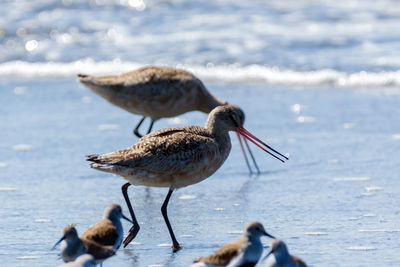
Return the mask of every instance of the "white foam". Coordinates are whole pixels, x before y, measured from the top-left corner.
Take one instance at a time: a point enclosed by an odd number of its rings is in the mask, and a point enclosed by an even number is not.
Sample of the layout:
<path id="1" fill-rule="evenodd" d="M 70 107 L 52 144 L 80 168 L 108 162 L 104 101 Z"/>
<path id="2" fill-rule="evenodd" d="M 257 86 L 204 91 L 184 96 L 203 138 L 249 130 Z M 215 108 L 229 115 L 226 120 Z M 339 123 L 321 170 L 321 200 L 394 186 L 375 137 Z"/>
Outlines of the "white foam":
<path id="1" fill-rule="evenodd" d="M 369 187 L 365 187 L 365 189 L 367 192 L 378 191 L 382 191 L 383 189 L 383 188 L 376 186 L 371 186 Z"/>
<path id="2" fill-rule="evenodd" d="M 348 123 L 343 123 L 343 128 L 346 129 L 352 129 L 356 126 L 355 125 L 354 123 L 346 122 Z"/>
<path id="3" fill-rule="evenodd" d="M 198 198 L 194 195 L 182 195 L 177 198 L 183 200 L 189 200 Z"/>
<path id="4" fill-rule="evenodd" d="M 16 188 L 8 187 L 0 187 L 0 192 L 13 192 L 17 190 Z"/>
<path id="5" fill-rule="evenodd" d="M 26 87 L 15 87 L 14 89 L 14 93 L 17 95 L 21 95 L 25 93 L 27 89 Z"/>
<path id="6" fill-rule="evenodd" d="M 38 218 L 40 219 L 35 219 L 35 222 L 40 223 L 48 223 L 52 221 L 50 219 L 46 219 L 42 218 L 43 219 Z"/>
<path id="7" fill-rule="evenodd" d="M 28 144 L 16 144 L 18 145 L 14 145 L 13 148 L 14 150 L 19 151 L 25 151 L 32 150 L 33 146 Z"/>
<path id="8" fill-rule="evenodd" d="M 325 232 L 306 232 L 304 233 L 305 235 L 316 236 L 326 235 L 329 233 Z"/>
<path id="9" fill-rule="evenodd" d="M 306 116 L 300 116 L 297 118 L 297 122 L 302 123 L 311 123 L 315 121 L 315 118 L 314 117 Z"/>
<path id="10" fill-rule="evenodd" d="M 182 125 L 187 124 L 187 120 L 176 117 L 174 118 L 168 119 L 168 124 L 173 125 Z"/>
<path id="11" fill-rule="evenodd" d="M 359 182 L 363 181 L 367 181 L 371 179 L 368 177 L 339 177 L 337 178 L 332 179 L 335 181 L 361 181 Z"/>
<path id="12" fill-rule="evenodd" d="M 28 260 L 37 259 L 41 258 L 41 256 L 31 255 L 27 256 L 20 256 L 16 257 L 17 259 L 22 260 Z"/>
<path id="13" fill-rule="evenodd" d="M 173 245 L 166 243 L 160 243 L 162 244 L 158 244 L 157 247 L 170 247 Z"/>
<path id="14" fill-rule="evenodd" d="M 371 213 L 366 213 L 368 214 L 364 214 L 363 217 L 375 217 L 378 215 Z"/>
<path id="15" fill-rule="evenodd" d="M 119 129 L 119 125 L 113 124 L 102 124 L 98 126 L 98 129 L 102 131 L 112 131 L 117 130 Z"/>
<path id="16" fill-rule="evenodd" d="M 243 230 L 236 230 L 228 232 L 228 234 L 239 235 L 239 234 L 243 234 Z"/>
<path id="17" fill-rule="evenodd" d="M 346 73 L 331 69 L 323 69 L 308 71 L 302 71 L 259 65 L 253 65 L 241 66 L 237 64 L 229 65 L 181 65 L 170 66 L 173 67 L 185 68 L 201 78 L 207 80 L 213 80 L 229 82 L 237 82 L 258 81 L 273 84 L 302 85 L 309 86 L 326 84 L 341 87 L 383 87 L 387 86 L 394 87 L 400 85 L 400 71 L 374 72 L 362 72 Z M 71 62 L 39 62 L 9 61 L 0 64 L 0 77 L 7 77 L 11 76 L 22 77 L 75 77 L 77 73 L 85 73 L 98 75 L 107 74 L 115 74 L 133 70 L 148 64 L 136 62 L 123 62 L 117 59 L 112 61 L 95 61 L 90 58 Z M 400 93 L 400 90 L 390 89 L 391 92 L 395 91 Z"/>
<path id="18" fill-rule="evenodd" d="M 378 248 L 371 246 L 351 246 L 346 248 L 349 250 L 360 251 L 366 251 L 375 250 Z"/>
<path id="19" fill-rule="evenodd" d="M 400 133 L 392 135 L 392 139 L 398 141 L 400 141 Z"/>
<path id="20" fill-rule="evenodd" d="M 225 209 L 226 208 L 219 207 L 214 209 L 216 211 L 224 211 Z"/>
<path id="21" fill-rule="evenodd" d="M 359 232 L 363 232 L 370 233 L 368 232 L 374 233 L 376 232 L 381 233 L 379 232 L 386 233 L 396 233 L 400 232 L 400 229 L 395 229 L 391 230 L 385 229 L 360 229 Z"/>
<path id="22" fill-rule="evenodd" d="M 0 162 L 0 168 L 4 168 L 8 166 L 10 164 L 6 162 Z"/>
<path id="23" fill-rule="evenodd" d="M 83 96 L 81 100 L 82 100 L 82 103 L 86 104 L 90 104 L 92 102 L 92 98 L 89 96 Z"/>

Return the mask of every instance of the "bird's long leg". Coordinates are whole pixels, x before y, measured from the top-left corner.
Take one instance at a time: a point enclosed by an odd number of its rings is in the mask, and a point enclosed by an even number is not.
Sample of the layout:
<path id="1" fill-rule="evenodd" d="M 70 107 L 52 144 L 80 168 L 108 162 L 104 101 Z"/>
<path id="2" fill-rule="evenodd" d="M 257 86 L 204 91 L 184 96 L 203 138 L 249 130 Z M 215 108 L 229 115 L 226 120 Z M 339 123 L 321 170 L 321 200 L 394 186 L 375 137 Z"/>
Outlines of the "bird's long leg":
<path id="1" fill-rule="evenodd" d="M 152 118 L 151 121 L 147 134 L 149 134 L 151 132 L 154 122 L 154 121 Z"/>
<path id="2" fill-rule="evenodd" d="M 170 198 L 174 189 L 172 188 L 170 188 L 168 193 L 161 208 L 161 211 L 168 228 L 173 244 L 172 248 L 174 253 L 175 252 L 182 248 L 181 247 L 176 239 L 173 231 L 168 218 L 167 213 L 167 206 Z"/>
<path id="3" fill-rule="evenodd" d="M 145 119 L 147 117 L 143 117 L 139 122 L 137 126 L 136 127 L 133 132 L 137 137 L 141 138 L 143 136 L 139 133 L 139 129 L 141 125 Z"/>
<path id="4" fill-rule="evenodd" d="M 122 192 L 129 210 L 131 217 L 132 217 L 133 225 L 129 231 L 129 233 L 123 242 L 124 247 L 126 247 L 136 236 L 140 229 L 140 227 L 135 216 L 134 212 L 129 199 L 127 191 L 128 187 L 132 184 L 128 183 L 125 183 L 122 187 Z"/>
<path id="5" fill-rule="evenodd" d="M 257 170 L 257 173 L 260 174 L 260 170 L 253 155 L 249 145 L 246 138 L 243 138 L 249 153 L 252 159 L 254 165 Z"/>

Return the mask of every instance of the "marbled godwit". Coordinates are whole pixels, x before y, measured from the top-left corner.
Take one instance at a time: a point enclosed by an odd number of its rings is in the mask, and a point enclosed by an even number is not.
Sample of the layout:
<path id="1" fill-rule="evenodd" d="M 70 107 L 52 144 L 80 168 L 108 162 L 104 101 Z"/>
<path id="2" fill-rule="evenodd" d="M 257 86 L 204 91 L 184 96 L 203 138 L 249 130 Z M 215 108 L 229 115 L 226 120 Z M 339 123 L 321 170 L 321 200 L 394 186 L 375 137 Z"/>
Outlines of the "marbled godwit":
<path id="1" fill-rule="evenodd" d="M 102 76 L 97 77 L 88 75 L 78 74 L 78 80 L 94 92 L 107 100 L 111 103 L 134 114 L 142 115 L 143 117 L 135 128 L 134 133 L 137 137 L 142 137 L 138 130 L 146 117 L 151 118 L 151 123 L 147 133 L 150 133 L 154 122 L 158 119 L 172 117 L 191 111 L 197 110 L 208 113 L 217 106 L 228 104 L 218 99 L 210 93 L 199 79 L 192 74 L 184 70 L 165 67 L 159 67 L 151 66 L 118 75 Z"/>
<path id="2" fill-rule="evenodd" d="M 139 133 L 139 129 L 146 117 L 152 118 L 147 134 L 150 133 L 155 121 L 161 118 L 173 117 L 191 111 L 197 110 L 208 113 L 216 107 L 222 105 L 229 104 L 225 101 L 220 100 L 211 94 L 200 80 L 192 74 L 184 70 L 165 67 L 150 66 L 119 75 L 109 76 L 94 76 L 78 74 L 78 80 L 94 92 L 103 97 L 111 103 L 132 113 L 142 115 L 143 117 L 133 131 L 136 136 L 143 137 Z M 238 135 L 240 145 L 244 155 L 246 163 L 251 174 L 253 172 L 250 165 L 243 145 L 240 136 Z M 257 172 L 261 173 L 245 138 L 245 143 Z"/>
<path id="3" fill-rule="evenodd" d="M 267 233 L 261 223 L 257 222 L 247 225 L 244 231 L 243 236 L 236 240 L 223 246 L 212 254 L 206 257 L 196 258 L 191 267 L 200 267 L 223 266 L 237 267 L 244 266 L 252 267 L 256 265 L 262 255 L 263 247 L 260 238 L 262 236 L 274 237 Z"/>
<path id="4" fill-rule="evenodd" d="M 94 267 L 97 265 L 93 256 L 89 254 L 84 254 L 80 256 L 75 260 L 76 261 L 66 263 L 58 267 Z"/>
<path id="5" fill-rule="evenodd" d="M 106 208 L 103 215 L 103 219 L 88 229 L 81 235 L 81 239 L 85 239 L 93 241 L 101 245 L 106 246 L 112 246 L 113 249 L 118 249 L 122 243 L 123 237 L 123 228 L 120 219 L 122 218 L 132 223 L 132 221 L 125 216 L 122 212 L 121 206 L 117 204 L 113 204 Z"/>
<path id="6" fill-rule="evenodd" d="M 244 113 L 240 108 L 234 105 L 225 105 L 216 108 L 210 112 L 205 127 L 193 126 L 163 129 L 147 135 L 141 138 L 138 143 L 126 149 L 101 155 L 88 155 L 87 160 L 92 161 L 91 167 L 103 171 L 117 174 L 130 181 L 122 186 L 122 192 L 129 209 L 134 225 L 130 230 L 128 235 L 123 242 L 126 247 L 139 231 L 139 227 L 127 194 L 127 189 L 131 184 L 158 187 L 168 187 L 169 191 L 163 204 L 161 210 L 173 243 L 173 251 L 179 250 L 180 246 L 175 237 L 167 215 L 167 206 L 173 190 L 197 183 L 209 177 L 221 166 L 228 156 L 231 148 L 229 131 L 235 131 L 278 159 L 284 161 L 266 149 L 270 147 L 244 129 L 242 126 L 244 122 Z M 278 152 L 271 150 L 280 156 L 287 158 Z"/>
<path id="7" fill-rule="evenodd" d="M 92 255 L 96 260 L 99 263 L 111 256 L 115 255 L 115 250 L 113 250 L 111 246 L 103 246 L 92 241 L 86 239 L 82 239 L 78 237 L 77 231 L 73 225 L 69 225 L 64 228 L 63 233 L 63 237 L 54 245 L 53 250 L 61 241 L 60 252 L 60 256 L 65 262 L 69 262 L 73 261 L 78 257 L 84 254 L 88 253 Z"/>
<path id="8" fill-rule="evenodd" d="M 297 257 L 289 254 L 288 249 L 285 243 L 281 240 L 276 239 L 272 242 L 270 251 L 264 259 L 267 258 L 267 261 L 266 266 L 269 267 L 307 267 L 306 263 Z"/>

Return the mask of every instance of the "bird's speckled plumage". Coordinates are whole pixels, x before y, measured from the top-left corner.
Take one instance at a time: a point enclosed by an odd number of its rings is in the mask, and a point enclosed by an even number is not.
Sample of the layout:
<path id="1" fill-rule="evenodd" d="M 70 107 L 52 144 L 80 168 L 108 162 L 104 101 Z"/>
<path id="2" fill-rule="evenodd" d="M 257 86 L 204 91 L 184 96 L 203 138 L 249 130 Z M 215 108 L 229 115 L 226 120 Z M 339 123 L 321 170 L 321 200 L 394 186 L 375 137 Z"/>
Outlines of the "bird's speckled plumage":
<path id="1" fill-rule="evenodd" d="M 221 166 L 228 156 L 231 148 L 230 138 L 228 131 L 233 131 L 244 123 L 244 113 L 239 107 L 232 105 L 218 106 L 210 113 L 205 127 L 193 126 L 165 129 L 151 133 L 141 138 L 138 143 L 126 149 L 101 155 L 91 155 L 87 156 L 89 161 L 93 161 L 91 167 L 103 171 L 109 172 L 120 175 L 126 179 L 132 184 L 159 187 L 179 188 L 200 182 L 210 176 Z"/>
<path id="2" fill-rule="evenodd" d="M 197 110 L 208 113 L 217 106 L 227 104 L 209 93 L 201 81 L 192 74 L 184 70 L 164 67 L 149 66 L 119 75 L 99 76 L 94 76 L 78 74 L 78 80 L 93 91 L 103 97 L 111 103 L 132 113 L 141 115 L 157 120 L 161 118 L 172 117 L 191 111 Z"/>
<path id="3" fill-rule="evenodd" d="M 254 222 L 246 226 L 243 236 L 236 240 L 223 246 L 212 254 L 206 257 L 196 258 L 191 266 L 193 267 L 208 266 L 206 267 L 217 266 L 244 267 L 252 267 L 256 265 L 263 252 L 263 247 L 261 242 L 260 237 L 264 235 L 271 237 L 268 233 L 265 232 L 264 228 L 260 222 Z"/>
<path id="4" fill-rule="evenodd" d="M 64 228 L 63 232 L 63 236 L 61 240 L 55 244 L 57 245 L 61 241 L 60 252 L 60 256 L 65 262 L 69 262 L 73 261 L 78 257 L 82 255 L 87 253 L 92 255 L 96 260 L 96 261 L 100 262 L 105 259 L 112 256 L 116 253 L 111 246 L 103 246 L 90 240 L 79 238 L 76 230 L 73 225 L 69 225 Z"/>
<path id="5" fill-rule="evenodd" d="M 270 253 L 268 254 L 266 266 L 269 267 L 307 267 L 306 263 L 299 258 L 295 256 L 290 255 L 288 249 L 286 245 L 282 240 L 276 239 L 272 242 Z"/>
<path id="6" fill-rule="evenodd" d="M 123 236 L 123 229 L 121 221 L 121 217 L 129 221 L 130 221 L 127 217 L 123 215 L 121 206 L 117 204 L 112 204 L 106 208 L 103 215 L 103 219 L 94 225 L 90 227 L 82 234 L 81 238 L 91 240 L 102 245 L 111 246 L 115 249 L 119 248 L 122 242 Z"/>

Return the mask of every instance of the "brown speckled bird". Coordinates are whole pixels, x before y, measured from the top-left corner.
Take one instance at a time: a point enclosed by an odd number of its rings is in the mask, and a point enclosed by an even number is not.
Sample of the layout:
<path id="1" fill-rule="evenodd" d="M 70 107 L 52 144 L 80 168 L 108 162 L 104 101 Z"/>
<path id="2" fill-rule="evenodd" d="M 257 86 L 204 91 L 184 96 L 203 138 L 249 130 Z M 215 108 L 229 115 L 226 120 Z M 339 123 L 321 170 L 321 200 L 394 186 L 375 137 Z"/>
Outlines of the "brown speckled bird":
<path id="1" fill-rule="evenodd" d="M 63 230 L 63 237 L 54 245 L 53 250 L 61 242 L 60 251 L 60 256 L 65 262 L 69 262 L 73 261 L 78 257 L 82 255 L 87 253 L 92 255 L 95 259 L 97 263 L 101 263 L 104 260 L 114 255 L 115 255 L 116 251 L 110 246 L 103 246 L 97 243 L 90 240 L 79 238 L 79 237 L 75 228 L 73 225 L 67 225 Z"/>
<path id="2" fill-rule="evenodd" d="M 307 267 L 306 263 L 299 258 L 295 256 L 290 255 L 288 249 L 286 245 L 282 240 L 276 239 L 272 242 L 270 251 L 264 259 L 266 258 L 267 260 L 266 266 L 269 267 Z"/>
<path id="3" fill-rule="evenodd" d="M 151 118 L 151 123 L 147 133 L 150 133 L 154 122 L 159 119 L 177 116 L 187 112 L 196 110 L 208 113 L 217 106 L 227 104 L 227 102 L 219 100 L 209 92 L 201 81 L 192 74 L 184 70 L 166 67 L 149 66 L 119 75 L 99 76 L 93 76 L 81 74 L 77 75 L 80 82 L 97 94 L 101 96 L 111 103 L 134 114 L 142 115 L 143 117 L 134 130 L 135 136 L 142 137 L 138 130 L 146 117 Z"/>
<path id="4" fill-rule="evenodd" d="M 94 225 L 88 228 L 81 236 L 81 238 L 93 241 L 101 245 L 110 246 L 114 249 L 118 249 L 122 243 L 123 237 L 123 228 L 120 219 L 122 218 L 132 223 L 134 223 L 122 213 L 122 209 L 120 205 L 116 204 L 112 204 L 106 208 L 103 215 L 103 219 Z"/>
<path id="5" fill-rule="evenodd" d="M 258 222 L 254 222 L 248 225 L 247 225 L 244 231 L 243 236 L 236 240 L 223 246 L 212 254 L 206 257 L 196 258 L 191 266 L 192 267 L 209 267 L 213 266 L 250 267 L 254 267 L 261 257 L 263 250 L 263 246 L 260 239 L 263 235 L 274 239 L 274 237 L 266 232 L 262 224 Z"/>
<path id="6" fill-rule="evenodd" d="M 100 155 L 88 155 L 87 160 L 92 161 L 91 167 L 101 171 L 110 172 L 121 176 L 130 182 L 122 185 L 122 191 L 132 217 L 134 225 L 123 242 L 125 247 L 134 238 L 139 230 L 139 226 L 133 212 L 127 193 L 127 189 L 131 184 L 158 187 L 168 187 L 169 191 L 161 209 L 173 243 L 173 251 L 179 250 L 180 246 L 175 237 L 169 222 L 167 214 L 167 206 L 173 190 L 200 182 L 215 173 L 228 157 L 231 147 L 229 131 L 234 131 L 253 142 L 265 151 L 278 158 L 266 149 L 270 147 L 244 129 L 243 125 L 245 117 L 243 111 L 236 105 L 225 105 L 216 108 L 210 112 L 205 127 L 191 126 L 165 129 L 151 133 L 141 138 L 138 143 L 126 149 Z"/>

